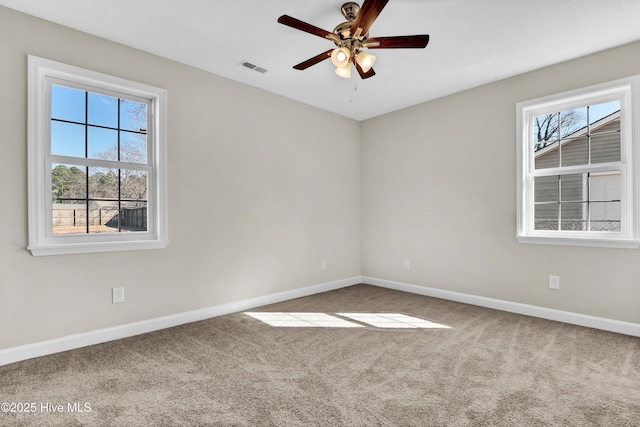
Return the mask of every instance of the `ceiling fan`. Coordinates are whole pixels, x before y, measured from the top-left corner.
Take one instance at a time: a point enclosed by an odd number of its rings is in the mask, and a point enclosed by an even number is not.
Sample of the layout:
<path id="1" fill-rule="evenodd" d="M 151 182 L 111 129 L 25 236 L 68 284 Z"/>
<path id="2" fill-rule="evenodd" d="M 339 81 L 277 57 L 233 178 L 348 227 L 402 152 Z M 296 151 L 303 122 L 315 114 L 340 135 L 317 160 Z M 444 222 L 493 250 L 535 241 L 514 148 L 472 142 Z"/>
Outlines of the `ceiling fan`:
<path id="1" fill-rule="evenodd" d="M 376 58 L 362 49 L 413 48 L 425 48 L 429 40 L 429 35 L 396 36 L 386 37 L 369 37 L 369 29 L 389 0 L 365 0 L 361 8 L 356 2 L 348 2 L 342 5 L 341 13 L 348 20 L 340 24 L 331 32 L 325 30 L 287 15 L 283 15 L 278 18 L 278 22 L 296 29 L 333 41 L 337 47 L 324 52 L 292 67 L 295 69 L 304 70 L 330 57 L 336 68 L 336 74 L 345 78 L 351 78 L 351 63 L 353 63 L 361 78 L 365 79 L 376 75 L 372 67 Z"/>

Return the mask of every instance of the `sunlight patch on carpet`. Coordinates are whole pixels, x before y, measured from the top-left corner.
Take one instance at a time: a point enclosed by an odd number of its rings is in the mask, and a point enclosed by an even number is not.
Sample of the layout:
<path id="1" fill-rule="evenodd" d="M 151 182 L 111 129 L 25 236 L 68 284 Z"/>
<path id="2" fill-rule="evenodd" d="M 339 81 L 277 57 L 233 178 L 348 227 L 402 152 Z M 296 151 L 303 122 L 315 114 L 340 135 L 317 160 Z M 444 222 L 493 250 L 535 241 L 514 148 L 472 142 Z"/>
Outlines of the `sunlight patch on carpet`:
<path id="1" fill-rule="evenodd" d="M 338 313 L 340 316 L 381 328 L 409 328 L 432 329 L 450 329 L 450 327 L 445 325 L 406 315 L 397 313 Z"/>
<path id="2" fill-rule="evenodd" d="M 245 314 L 255 319 L 274 327 L 315 327 L 338 328 L 355 328 L 367 326 L 386 329 L 450 329 L 450 327 L 445 325 L 403 314 L 395 313 L 335 313 L 335 315 L 326 313 L 306 312 L 245 312 Z"/>
<path id="3" fill-rule="evenodd" d="M 273 312 L 246 312 L 247 315 L 275 327 L 319 327 L 342 328 L 354 328 L 363 327 L 362 325 L 324 313 L 303 312 L 299 313 Z"/>

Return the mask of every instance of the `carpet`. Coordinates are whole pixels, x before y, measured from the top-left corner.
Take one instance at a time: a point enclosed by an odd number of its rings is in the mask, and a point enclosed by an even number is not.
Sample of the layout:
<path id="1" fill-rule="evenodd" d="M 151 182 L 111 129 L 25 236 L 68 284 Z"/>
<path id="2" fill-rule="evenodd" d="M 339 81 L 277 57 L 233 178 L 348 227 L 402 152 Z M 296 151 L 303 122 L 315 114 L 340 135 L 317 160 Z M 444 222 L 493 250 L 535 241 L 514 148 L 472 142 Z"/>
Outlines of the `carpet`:
<path id="1" fill-rule="evenodd" d="M 168 329 L 0 367 L 0 387 L 3 403 L 0 424 L 22 426 L 311 426 L 640 426 L 640 338 L 633 337 L 365 285 L 354 286 Z"/>

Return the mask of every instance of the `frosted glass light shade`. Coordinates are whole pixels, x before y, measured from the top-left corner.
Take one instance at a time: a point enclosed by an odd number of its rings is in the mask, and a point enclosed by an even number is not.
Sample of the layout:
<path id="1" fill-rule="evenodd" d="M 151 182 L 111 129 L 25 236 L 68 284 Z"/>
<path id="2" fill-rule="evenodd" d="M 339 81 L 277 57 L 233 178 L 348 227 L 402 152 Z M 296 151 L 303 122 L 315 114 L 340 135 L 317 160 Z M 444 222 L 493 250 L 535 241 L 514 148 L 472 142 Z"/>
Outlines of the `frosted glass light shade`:
<path id="1" fill-rule="evenodd" d="M 343 47 L 332 50 L 331 59 L 333 63 L 336 67 L 343 68 L 347 66 L 349 62 L 350 58 L 350 52 L 347 48 Z"/>
<path id="2" fill-rule="evenodd" d="M 360 66 L 365 73 L 369 71 L 372 67 L 376 59 L 376 57 L 363 51 L 360 51 L 356 56 L 356 61 Z"/>
<path id="3" fill-rule="evenodd" d="M 350 78 L 351 76 L 351 69 L 350 64 L 346 63 L 348 64 L 344 67 L 337 67 L 335 71 L 337 75 L 338 75 L 344 78 Z"/>

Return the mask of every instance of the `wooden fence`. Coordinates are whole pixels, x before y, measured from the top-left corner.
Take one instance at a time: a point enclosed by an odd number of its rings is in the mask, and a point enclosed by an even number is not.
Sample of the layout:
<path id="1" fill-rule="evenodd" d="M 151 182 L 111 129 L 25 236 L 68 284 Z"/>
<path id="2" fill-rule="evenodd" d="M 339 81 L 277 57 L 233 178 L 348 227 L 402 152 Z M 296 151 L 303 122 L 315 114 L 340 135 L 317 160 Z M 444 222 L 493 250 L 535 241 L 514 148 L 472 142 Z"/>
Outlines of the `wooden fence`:
<path id="1" fill-rule="evenodd" d="M 82 227 L 87 225 L 87 212 L 88 214 L 88 222 L 90 226 L 102 225 L 117 228 L 119 218 L 121 227 L 133 228 L 137 229 L 146 230 L 147 226 L 147 207 L 139 208 L 122 208 L 119 213 L 118 208 L 108 208 L 90 209 L 88 212 L 86 208 L 71 208 L 67 209 L 59 208 L 53 209 L 52 214 L 52 223 L 53 227 Z"/>

